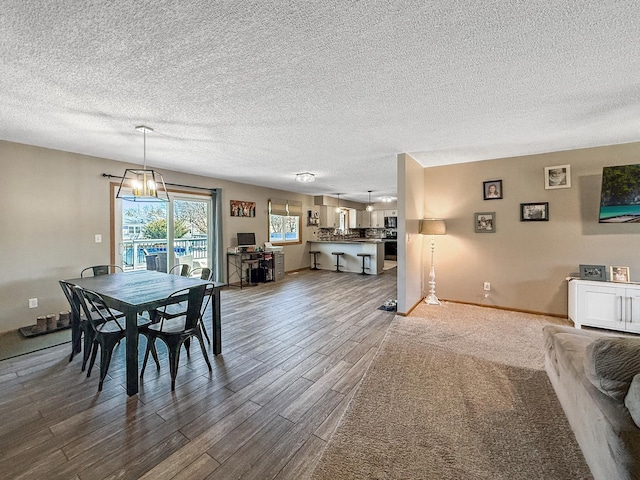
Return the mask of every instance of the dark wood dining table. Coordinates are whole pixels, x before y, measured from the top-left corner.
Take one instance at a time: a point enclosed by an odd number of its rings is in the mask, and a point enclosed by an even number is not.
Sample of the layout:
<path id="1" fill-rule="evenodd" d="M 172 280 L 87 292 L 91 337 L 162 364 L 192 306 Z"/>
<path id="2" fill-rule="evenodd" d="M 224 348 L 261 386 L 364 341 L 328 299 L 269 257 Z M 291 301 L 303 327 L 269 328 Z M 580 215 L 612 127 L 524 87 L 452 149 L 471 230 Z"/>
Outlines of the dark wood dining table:
<path id="1" fill-rule="evenodd" d="M 151 311 L 163 305 L 168 297 L 174 292 L 210 282 L 197 278 L 186 277 L 149 270 L 137 270 L 135 271 L 64 280 L 64 282 L 94 291 L 102 296 L 107 306 L 126 314 L 126 390 L 128 395 L 136 395 L 139 389 L 138 376 L 138 338 L 137 319 L 138 315 L 145 311 Z M 212 335 L 213 351 L 215 355 L 221 353 L 221 331 L 220 290 L 224 284 L 220 282 L 214 282 L 214 289 L 212 307 Z M 184 299 L 180 297 L 175 297 L 176 303 Z"/>

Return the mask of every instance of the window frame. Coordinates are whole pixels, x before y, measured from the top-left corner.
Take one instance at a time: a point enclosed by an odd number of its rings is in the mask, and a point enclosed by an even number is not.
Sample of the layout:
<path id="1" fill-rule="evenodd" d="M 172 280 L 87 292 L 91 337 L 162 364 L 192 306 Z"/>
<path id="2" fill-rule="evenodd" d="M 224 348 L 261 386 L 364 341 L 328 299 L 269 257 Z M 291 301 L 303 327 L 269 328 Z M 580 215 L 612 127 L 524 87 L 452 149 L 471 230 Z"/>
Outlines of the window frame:
<path id="1" fill-rule="evenodd" d="M 302 243 L 302 213 L 301 202 L 297 202 L 286 200 L 270 199 L 268 203 L 267 230 L 267 235 L 268 241 L 277 246 L 296 245 Z M 283 240 L 279 241 L 271 241 L 272 223 L 272 216 L 281 217 L 284 229 L 283 234 Z M 294 219 L 298 235 L 296 240 L 287 240 L 286 237 L 287 230 L 286 226 L 290 219 Z"/>

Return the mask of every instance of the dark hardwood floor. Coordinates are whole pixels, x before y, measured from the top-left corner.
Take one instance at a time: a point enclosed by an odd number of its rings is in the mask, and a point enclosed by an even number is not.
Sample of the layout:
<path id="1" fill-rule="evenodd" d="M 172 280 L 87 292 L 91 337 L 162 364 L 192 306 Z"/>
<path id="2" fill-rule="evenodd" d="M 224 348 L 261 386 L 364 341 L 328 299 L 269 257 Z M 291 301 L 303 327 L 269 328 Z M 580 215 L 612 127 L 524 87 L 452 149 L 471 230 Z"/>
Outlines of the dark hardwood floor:
<path id="1" fill-rule="evenodd" d="M 59 479 L 145 478 L 152 479 L 304 479 L 312 470 L 382 340 L 394 314 L 378 309 L 386 300 L 396 298 L 396 269 L 374 276 L 308 270 L 287 275 L 283 282 L 222 290 L 222 354 L 212 358 L 213 372 L 209 373 L 198 346 L 192 345 L 190 358 L 182 353 L 175 392 L 171 392 L 167 358 L 160 343 L 161 370 L 158 374 L 152 363 L 148 367 L 138 395 L 128 398 L 125 392 L 124 343 L 117 347 L 102 393 L 97 393 L 98 364 L 89 380 L 80 372 L 81 356 L 68 363 L 69 344 L 0 362 L 0 478 Z M 144 337 L 140 337 L 141 357 L 144 350 Z"/>

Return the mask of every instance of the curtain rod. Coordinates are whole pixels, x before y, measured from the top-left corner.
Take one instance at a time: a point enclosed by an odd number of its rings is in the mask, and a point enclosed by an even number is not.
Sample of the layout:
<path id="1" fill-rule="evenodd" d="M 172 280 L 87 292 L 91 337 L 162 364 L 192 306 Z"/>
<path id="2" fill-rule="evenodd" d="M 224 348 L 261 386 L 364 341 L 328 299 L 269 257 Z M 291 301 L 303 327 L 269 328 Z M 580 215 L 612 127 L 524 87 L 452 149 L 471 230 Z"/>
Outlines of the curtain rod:
<path id="1" fill-rule="evenodd" d="M 177 184 L 168 182 L 165 182 L 165 186 L 166 185 L 177 187 L 182 187 L 194 189 L 206 190 L 210 192 L 213 192 L 219 190 L 216 188 L 211 188 L 194 186 L 181 184 Z M 125 177 L 104 173 L 101 175 L 106 178 L 115 178 L 122 179 Z"/>

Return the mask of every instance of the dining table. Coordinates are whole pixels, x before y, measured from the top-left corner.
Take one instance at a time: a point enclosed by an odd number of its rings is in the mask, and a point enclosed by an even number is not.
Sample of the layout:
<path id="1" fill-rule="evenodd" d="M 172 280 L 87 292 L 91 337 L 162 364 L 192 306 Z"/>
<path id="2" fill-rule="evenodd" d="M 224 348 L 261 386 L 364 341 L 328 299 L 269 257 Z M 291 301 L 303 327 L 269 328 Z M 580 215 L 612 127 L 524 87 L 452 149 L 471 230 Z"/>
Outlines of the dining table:
<path id="1" fill-rule="evenodd" d="M 146 311 L 151 312 L 165 304 L 169 296 L 175 292 L 204 284 L 214 283 L 211 314 L 212 328 L 212 346 L 214 355 L 220 354 L 222 350 L 221 334 L 220 291 L 224 284 L 220 282 L 211 282 L 197 278 L 182 276 L 149 270 L 136 270 L 132 271 L 90 277 L 62 280 L 71 285 L 76 285 L 99 294 L 108 307 L 122 312 L 126 318 L 126 391 L 129 396 L 137 394 L 139 390 L 138 359 L 138 315 Z M 186 294 L 182 296 L 172 297 L 172 303 L 177 303 L 187 298 Z"/>

